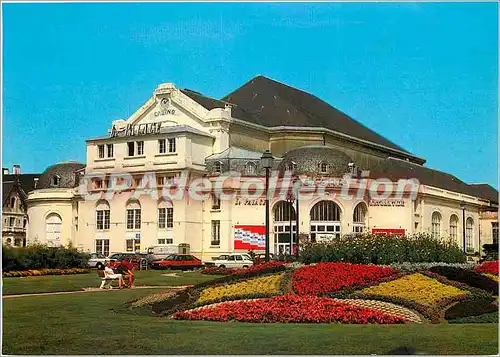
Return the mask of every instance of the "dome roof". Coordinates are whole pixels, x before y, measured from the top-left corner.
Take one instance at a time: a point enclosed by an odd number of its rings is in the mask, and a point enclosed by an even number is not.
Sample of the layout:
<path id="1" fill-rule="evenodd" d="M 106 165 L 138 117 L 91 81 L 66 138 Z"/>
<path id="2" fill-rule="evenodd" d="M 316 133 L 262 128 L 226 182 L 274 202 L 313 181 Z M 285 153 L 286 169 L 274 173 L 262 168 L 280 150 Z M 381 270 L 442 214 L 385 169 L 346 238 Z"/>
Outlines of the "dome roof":
<path id="1" fill-rule="evenodd" d="M 78 185 L 77 179 L 75 173 L 77 171 L 81 169 L 85 168 L 85 165 L 74 161 L 65 162 L 59 163 L 49 167 L 43 172 L 38 181 L 36 189 L 55 188 L 72 188 Z"/>
<path id="2" fill-rule="evenodd" d="M 290 150 L 284 156 L 279 166 L 279 170 L 283 171 L 292 164 L 295 166 L 294 172 L 298 174 L 313 175 L 341 176 L 350 171 L 349 166 L 353 161 L 348 155 L 332 147 L 315 145 L 305 146 Z"/>

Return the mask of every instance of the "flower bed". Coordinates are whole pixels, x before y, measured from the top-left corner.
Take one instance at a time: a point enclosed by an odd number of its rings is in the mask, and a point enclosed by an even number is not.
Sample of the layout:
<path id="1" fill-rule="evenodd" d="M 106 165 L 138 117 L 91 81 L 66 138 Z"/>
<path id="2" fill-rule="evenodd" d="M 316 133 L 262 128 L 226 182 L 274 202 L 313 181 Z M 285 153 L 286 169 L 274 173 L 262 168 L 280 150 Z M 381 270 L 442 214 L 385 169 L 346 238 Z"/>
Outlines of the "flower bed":
<path id="1" fill-rule="evenodd" d="M 313 266 L 307 266 L 297 269 L 294 273 L 292 279 L 293 290 L 300 295 L 315 295 L 335 291 L 346 288 L 353 288 L 371 282 L 376 282 L 383 278 L 396 274 L 397 271 L 389 267 L 385 267 L 370 265 L 353 264 L 343 263 L 320 263 Z"/>
<path id="2" fill-rule="evenodd" d="M 411 301 L 424 306 L 430 307 L 441 304 L 444 301 L 459 299 L 466 297 L 468 292 L 452 286 L 446 285 L 436 280 L 418 273 L 405 276 L 393 281 L 382 283 L 378 285 L 363 289 L 361 292 L 363 294 L 384 296 L 397 298 Z"/>
<path id="3" fill-rule="evenodd" d="M 485 262 L 478 266 L 475 270 L 476 272 L 481 273 L 486 273 L 493 274 L 497 276 L 499 275 L 499 261 L 491 261 L 489 262 Z"/>
<path id="4" fill-rule="evenodd" d="M 71 268 L 69 269 L 43 269 L 31 270 L 17 271 L 3 272 L 3 277 L 23 277 L 36 276 L 57 275 L 62 275 L 83 274 L 91 272 L 89 269 L 77 268 Z"/>
<path id="5" fill-rule="evenodd" d="M 431 272 L 441 275 L 451 280 L 454 280 L 471 286 L 476 287 L 494 294 L 498 296 L 498 282 L 495 281 L 481 274 L 481 272 L 468 270 L 463 269 L 455 267 L 449 267 L 437 266 L 430 269 Z M 487 267 L 484 269 L 491 269 L 491 267 Z"/>
<path id="6" fill-rule="evenodd" d="M 247 322 L 270 323 L 274 322 L 291 323 L 329 323 L 333 322 L 363 324 L 371 323 L 392 324 L 406 322 L 404 318 L 397 316 L 392 316 L 379 310 L 356 306 L 324 297 L 308 296 L 285 295 L 251 301 L 225 302 L 212 307 L 208 307 L 191 311 L 175 313 L 172 317 L 175 319 L 194 320 L 227 321 L 233 320 Z"/>
<path id="7" fill-rule="evenodd" d="M 479 300 L 459 302 L 448 309 L 445 313 L 445 320 L 453 320 L 455 319 L 481 315 L 487 313 L 498 311 L 498 304 L 492 299 L 484 298 Z"/>
<path id="8" fill-rule="evenodd" d="M 252 296 L 267 296 L 280 293 L 280 284 L 284 274 L 278 274 L 263 277 L 250 279 L 242 282 L 207 288 L 202 291 L 197 301 L 197 304 L 201 304 L 209 302 L 220 301 L 241 296 L 247 297 Z"/>

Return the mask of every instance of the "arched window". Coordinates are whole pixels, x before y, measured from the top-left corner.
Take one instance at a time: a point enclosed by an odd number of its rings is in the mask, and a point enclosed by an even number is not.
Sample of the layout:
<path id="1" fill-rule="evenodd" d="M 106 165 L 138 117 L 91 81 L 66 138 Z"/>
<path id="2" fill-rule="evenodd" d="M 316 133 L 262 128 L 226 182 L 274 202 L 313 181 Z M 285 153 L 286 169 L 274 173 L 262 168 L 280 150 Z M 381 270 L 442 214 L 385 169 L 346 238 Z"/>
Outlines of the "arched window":
<path id="1" fill-rule="evenodd" d="M 274 209 L 274 222 L 289 222 L 291 218 L 291 220 L 295 220 L 296 218 L 295 214 L 295 210 L 293 206 L 290 202 L 285 201 L 281 201 L 276 204 L 276 205 Z"/>
<path id="2" fill-rule="evenodd" d="M 52 186 L 59 186 L 60 180 L 60 176 L 58 175 L 54 175 L 52 178 L 51 182 Z"/>
<path id="3" fill-rule="evenodd" d="M 333 238 L 340 238 L 341 230 L 341 211 L 338 205 L 331 201 L 324 200 L 317 203 L 313 206 L 310 212 L 310 219 L 311 223 L 310 230 L 311 239 L 314 243 L 316 241 L 327 240 Z"/>
<path id="4" fill-rule="evenodd" d="M 60 246 L 60 239 L 62 224 L 62 220 L 59 215 L 55 213 L 50 213 L 46 218 L 46 241 L 48 246 L 53 246 L 55 247 Z"/>
<path id="5" fill-rule="evenodd" d="M 296 244 L 296 212 L 291 202 L 285 201 L 280 201 L 275 206 L 273 210 L 274 226 L 274 233 L 275 253 L 278 254 L 282 253 L 285 254 L 292 254 L 294 248 Z"/>
<path id="6" fill-rule="evenodd" d="M 323 175 L 324 174 L 328 173 L 328 166 L 325 162 L 321 162 L 319 166 L 320 166 L 320 171 Z"/>
<path id="7" fill-rule="evenodd" d="M 474 252 L 474 223 L 473 219 L 469 217 L 466 221 L 466 235 L 465 233 L 466 239 L 466 251 L 469 253 Z"/>
<path id="8" fill-rule="evenodd" d="M 292 172 L 294 172 L 294 170 L 296 166 L 295 162 L 292 161 L 288 163 L 285 167 L 285 171 Z"/>
<path id="9" fill-rule="evenodd" d="M 457 215 L 453 214 L 450 218 L 450 226 L 449 230 L 450 238 L 453 238 L 451 239 L 456 240 L 458 237 L 458 225 L 459 219 Z"/>
<path id="10" fill-rule="evenodd" d="M 169 228 L 173 228 L 173 207 L 171 202 L 163 200 L 161 200 L 158 205 L 158 228 L 162 229 Z"/>
<path id="11" fill-rule="evenodd" d="M 99 201 L 96 207 L 96 229 L 99 230 L 106 230 L 110 229 L 110 207 L 107 201 L 103 200 Z"/>
<path id="12" fill-rule="evenodd" d="M 15 197 L 11 197 L 10 201 L 11 208 L 15 208 L 16 199 Z"/>
<path id="13" fill-rule="evenodd" d="M 245 168 L 245 174 L 250 175 L 255 175 L 257 170 L 256 169 L 256 164 L 252 162 L 247 162 Z"/>
<path id="14" fill-rule="evenodd" d="M 441 214 L 438 212 L 434 212 L 432 215 L 431 231 L 432 237 L 437 239 L 440 238 L 441 234 Z"/>
<path id="15" fill-rule="evenodd" d="M 7 238 L 6 241 L 6 245 L 9 246 L 12 244 L 12 239 L 11 238 Z"/>
<path id="16" fill-rule="evenodd" d="M 361 233 L 365 231 L 366 222 L 366 218 L 367 208 L 365 203 L 361 202 L 355 207 L 353 215 L 353 232 L 356 233 Z"/>
<path id="17" fill-rule="evenodd" d="M 127 215 L 126 219 L 127 223 L 127 229 L 132 230 L 140 229 L 141 227 L 141 207 L 138 201 L 130 201 L 127 205 L 126 209 Z"/>
<path id="18" fill-rule="evenodd" d="M 216 173 L 220 173 L 222 172 L 222 168 L 223 166 L 221 162 L 219 161 L 218 161 L 214 163 L 214 172 Z"/>

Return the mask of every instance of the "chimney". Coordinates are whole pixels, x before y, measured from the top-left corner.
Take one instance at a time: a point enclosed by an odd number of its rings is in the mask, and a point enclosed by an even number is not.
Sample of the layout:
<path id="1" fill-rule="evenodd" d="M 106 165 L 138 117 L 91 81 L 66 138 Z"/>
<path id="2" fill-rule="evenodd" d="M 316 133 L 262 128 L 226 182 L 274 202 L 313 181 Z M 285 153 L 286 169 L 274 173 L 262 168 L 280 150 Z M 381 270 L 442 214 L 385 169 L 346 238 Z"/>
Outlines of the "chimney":
<path id="1" fill-rule="evenodd" d="M 3 175 L 9 175 L 9 169 L 8 168 L 4 168 L 2 169 Z"/>
<path id="2" fill-rule="evenodd" d="M 21 169 L 20 165 L 13 165 L 13 174 L 16 175 L 20 175 L 21 173 Z"/>
<path id="3" fill-rule="evenodd" d="M 39 178 L 34 178 L 34 186 L 33 187 L 34 189 L 38 187 L 37 186 Z"/>

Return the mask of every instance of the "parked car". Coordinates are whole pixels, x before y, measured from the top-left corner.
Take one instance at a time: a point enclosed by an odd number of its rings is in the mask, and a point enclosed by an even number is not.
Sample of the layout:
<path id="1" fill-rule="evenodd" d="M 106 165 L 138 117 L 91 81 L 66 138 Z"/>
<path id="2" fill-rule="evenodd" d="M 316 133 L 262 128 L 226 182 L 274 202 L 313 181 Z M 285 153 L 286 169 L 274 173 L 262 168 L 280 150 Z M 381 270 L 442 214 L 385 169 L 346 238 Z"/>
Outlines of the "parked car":
<path id="1" fill-rule="evenodd" d="M 122 253 L 116 253 L 109 256 L 108 261 L 109 261 L 107 265 L 112 268 L 118 267 L 121 263 L 123 261 L 127 266 L 130 270 L 136 269 L 140 269 L 141 264 L 141 260 L 144 259 L 147 261 L 148 266 L 150 266 L 152 261 L 151 257 L 147 253 L 133 252 L 126 252 Z"/>
<path id="2" fill-rule="evenodd" d="M 246 268 L 253 265 L 254 263 L 251 257 L 247 254 L 232 254 L 226 259 L 228 260 L 219 260 L 219 259 L 214 262 L 216 267 L 227 268 Z"/>
<path id="3" fill-rule="evenodd" d="M 179 269 L 181 270 L 186 269 L 201 268 L 203 265 L 202 261 L 196 257 L 190 254 L 171 254 L 165 258 L 158 260 L 154 260 L 150 266 L 154 269 Z"/>
<path id="4" fill-rule="evenodd" d="M 254 257 L 254 263 L 257 265 L 265 262 L 265 254 L 263 253 L 259 253 L 261 254 L 256 254 Z M 270 253 L 269 254 L 270 260 L 273 260 L 274 258 L 274 254 Z"/>
<path id="5" fill-rule="evenodd" d="M 215 261 L 220 260 L 227 260 L 229 258 L 229 254 L 223 254 L 217 257 L 212 257 L 211 259 L 213 260 L 206 262 L 205 261 L 205 266 L 210 267 L 215 266 Z"/>
<path id="6" fill-rule="evenodd" d="M 106 264 L 106 262 L 108 259 L 107 257 L 100 253 L 91 253 L 87 264 L 89 268 L 92 268 L 103 269 Z"/>

